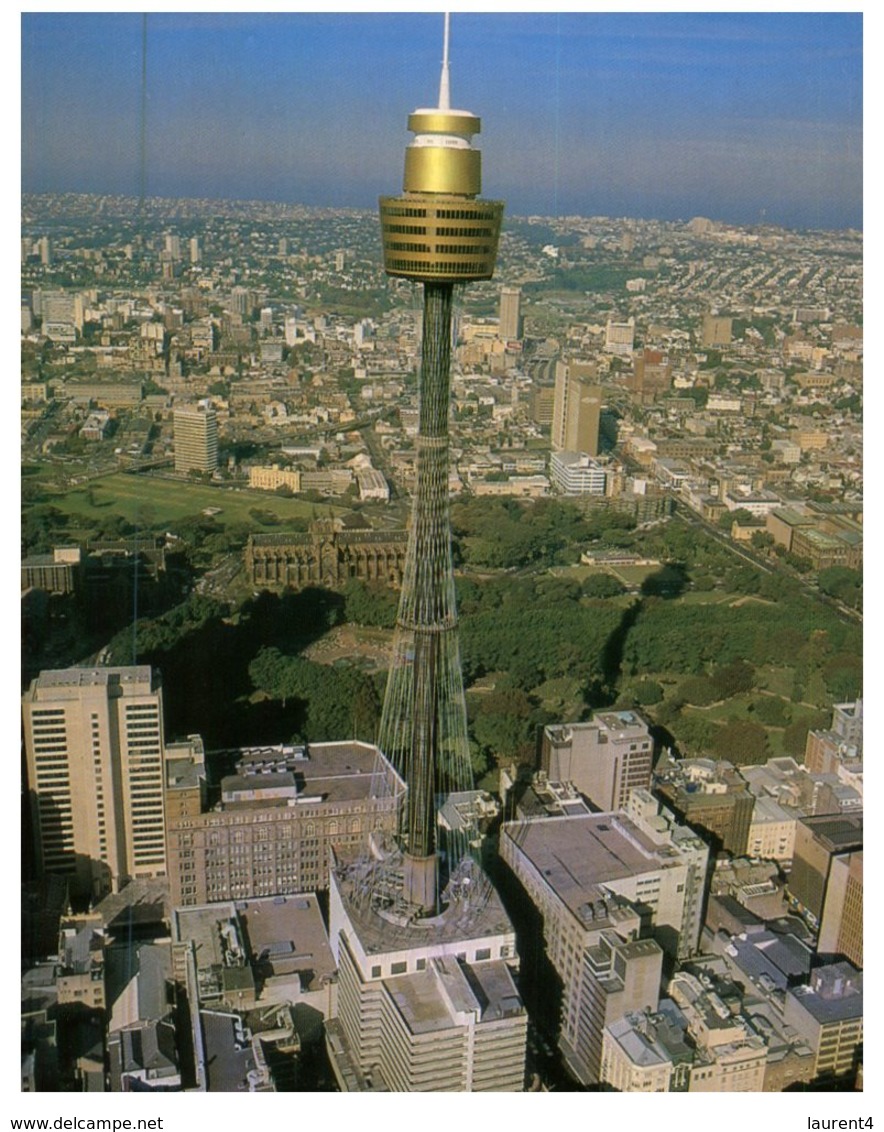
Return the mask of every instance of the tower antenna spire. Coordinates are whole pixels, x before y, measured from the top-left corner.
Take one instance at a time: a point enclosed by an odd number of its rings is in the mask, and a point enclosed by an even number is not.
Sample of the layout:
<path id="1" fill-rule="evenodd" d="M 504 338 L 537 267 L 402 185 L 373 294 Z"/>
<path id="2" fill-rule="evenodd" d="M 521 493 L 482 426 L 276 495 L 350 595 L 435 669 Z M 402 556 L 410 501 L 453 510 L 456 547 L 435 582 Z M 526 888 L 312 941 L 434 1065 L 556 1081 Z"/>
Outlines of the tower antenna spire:
<path id="1" fill-rule="evenodd" d="M 450 13 L 445 12 L 444 17 L 444 32 L 442 68 L 440 82 L 438 106 L 439 110 L 450 110 L 449 58 Z"/>

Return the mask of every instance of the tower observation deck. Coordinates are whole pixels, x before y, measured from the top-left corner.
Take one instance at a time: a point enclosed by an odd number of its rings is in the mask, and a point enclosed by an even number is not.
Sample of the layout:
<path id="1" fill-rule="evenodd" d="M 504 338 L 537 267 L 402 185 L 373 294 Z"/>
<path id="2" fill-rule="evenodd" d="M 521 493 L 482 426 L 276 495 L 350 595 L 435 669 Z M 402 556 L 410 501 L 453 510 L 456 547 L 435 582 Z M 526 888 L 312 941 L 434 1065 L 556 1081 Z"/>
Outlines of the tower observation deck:
<path id="1" fill-rule="evenodd" d="M 446 16 L 444 48 L 438 107 L 414 111 L 408 118 L 408 128 L 416 135 L 406 149 L 402 196 L 379 198 L 385 268 L 388 274 L 425 282 L 454 283 L 490 279 L 494 271 L 504 206 L 502 202 L 476 199 L 481 190 L 481 153 L 472 146 L 472 138 L 481 131 L 481 120 L 471 112 L 450 107 L 448 44 L 448 20 Z"/>

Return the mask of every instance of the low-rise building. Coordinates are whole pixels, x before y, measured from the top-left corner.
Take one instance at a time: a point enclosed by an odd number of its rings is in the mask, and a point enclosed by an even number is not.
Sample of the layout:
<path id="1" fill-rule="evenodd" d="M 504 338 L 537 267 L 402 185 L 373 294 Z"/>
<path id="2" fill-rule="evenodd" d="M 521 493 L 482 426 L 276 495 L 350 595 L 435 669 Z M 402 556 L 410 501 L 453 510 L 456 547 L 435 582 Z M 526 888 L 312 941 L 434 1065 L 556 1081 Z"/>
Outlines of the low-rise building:
<path id="1" fill-rule="evenodd" d="M 281 468 L 278 464 L 269 466 L 250 466 L 249 471 L 249 487 L 253 489 L 275 491 L 281 487 L 289 488 L 296 495 L 301 489 L 301 471 L 291 468 Z"/>
<path id="2" fill-rule="evenodd" d="M 104 959 L 105 937 L 103 931 L 97 923 L 69 923 L 62 926 L 59 953 L 60 964 L 56 981 L 59 1005 L 72 1004 L 91 1009 L 103 1009 L 105 1005 L 105 982 Z"/>
<path id="3" fill-rule="evenodd" d="M 551 453 L 550 461 L 550 477 L 557 488 L 566 495 L 581 495 L 586 494 L 605 495 L 607 486 L 607 472 L 602 463 L 585 453 L 563 451 Z"/>
<path id="4" fill-rule="evenodd" d="M 814 1054 L 813 1077 L 825 1081 L 848 1076 L 855 1072 L 863 1035 L 863 976 L 849 962 L 840 962 L 835 964 L 818 968 L 813 972 L 808 984 L 790 989 L 786 994 L 783 1015 L 785 1022 L 794 1028 L 807 1042 Z"/>
<path id="5" fill-rule="evenodd" d="M 680 820 L 702 834 L 709 842 L 714 852 L 724 851 L 739 856 L 746 852 L 754 804 L 754 799 L 745 782 L 730 763 L 705 759 L 666 761 L 655 776 L 654 791 L 674 812 Z"/>
<path id="6" fill-rule="evenodd" d="M 249 537 L 244 553 L 246 571 L 252 585 L 263 588 L 289 586 L 296 588 L 312 585 L 338 586 L 353 578 L 365 581 L 377 581 L 398 586 L 403 578 L 407 531 L 345 530 L 340 520 L 320 520 L 311 525 L 310 533 L 253 534 Z"/>
<path id="7" fill-rule="evenodd" d="M 81 575 L 81 562 L 82 552 L 80 546 L 62 546 L 54 548 L 50 554 L 32 555 L 21 560 L 21 588 L 23 592 L 30 588 L 40 589 L 53 594 L 66 594 L 75 592 L 78 587 Z"/>

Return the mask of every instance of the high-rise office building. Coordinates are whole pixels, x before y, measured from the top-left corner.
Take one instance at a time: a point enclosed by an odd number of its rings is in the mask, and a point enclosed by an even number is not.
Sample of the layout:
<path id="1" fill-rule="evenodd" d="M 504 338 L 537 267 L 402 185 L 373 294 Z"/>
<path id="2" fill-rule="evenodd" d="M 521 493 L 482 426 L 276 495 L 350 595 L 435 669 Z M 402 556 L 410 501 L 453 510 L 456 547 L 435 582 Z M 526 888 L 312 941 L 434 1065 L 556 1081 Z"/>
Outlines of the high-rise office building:
<path id="1" fill-rule="evenodd" d="M 755 803 L 755 799 L 743 777 L 728 763 L 701 759 L 670 762 L 655 775 L 655 791 L 683 822 L 695 829 L 707 840 L 714 852 L 724 851 L 734 856 L 744 855 L 747 851 Z"/>
<path id="2" fill-rule="evenodd" d="M 448 67 L 448 16 L 438 106 L 413 112 L 408 127 L 417 135 L 406 151 L 403 195 L 379 201 L 386 272 L 423 283 L 424 297 L 414 504 L 393 650 L 378 743 L 408 786 L 395 838 L 385 846 L 377 838 L 372 855 L 340 863 L 330 878 L 331 944 L 339 965 L 339 1028 L 329 1046 L 336 1057 L 352 1066 L 354 1088 L 381 1087 L 397 1091 L 497 1091 L 523 1088 L 527 1016 L 510 969 L 517 961 L 514 930 L 491 884 L 473 857 L 479 839 L 474 822 L 455 823 L 443 833 L 437 811 L 448 798 L 472 789 L 462 672 L 460 667 L 448 504 L 451 317 L 453 283 L 492 277 L 504 205 L 476 199 L 481 188 L 480 155 L 471 142 L 481 125 L 477 116 L 450 107 Z"/>
<path id="3" fill-rule="evenodd" d="M 835 857 L 832 861 L 820 925 L 817 949 L 819 954 L 842 955 L 858 968 L 863 968 L 863 851 L 858 851 Z"/>
<path id="4" fill-rule="evenodd" d="M 658 394 L 668 391 L 672 384 L 672 367 L 667 355 L 660 351 L 646 348 L 634 357 L 632 371 L 627 374 L 626 383 L 627 388 L 634 393 L 640 402 L 652 402 Z"/>
<path id="5" fill-rule="evenodd" d="M 516 287 L 502 287 L 500 294 L 498 337 L 503 341 L 516 341 L 521 339 L 523 335 L 523 321 L 521 313 L 521 289 Z"/>
<path id="6" fill-rule="evenodd" d="M 536 818 L 502 825 L 499 854 L 538 912 L 540 938 L 527 943 L 531 953 L 545 955 L 553 971 L 543 981 L 543 998 L 534 1007 L 546 1013 L 545 1024 L 558 1030 L 559 1047 L 572 1073 L 585 1084 L 599 1081 L 604 1026 L 629 1011 L 657 1007 L 664 951 L 675 959 L 697 951 L 709 850 L 695 834 L 671 821 L 645 789 L 631 793 L 628 811 Z"/>
<path id="7" fill-rule="evenodd" d="M 250 314 L 252 305 L 252 295 L 248 288 L 240 286 L 234 286 L 230 292 L 228 307 L 229 311 L 245 318 Z"/>
<path id="8" fill-rule="evenodd" d="M 112 668 L 78 668 L 44 671 L 33 681 L 23 699 L 25 747 L 37 865 L 42 872 L 67 876 L 81 894 L 99 895 L 117 888 L 129 878 L 164 876 L 165 870 L 162 694 L 159 681 L 148 666 Z"/>
<path id="9" fill-rule="evenodd" d="M 560 361 L 556 365 L 556 379 L 551 438 L 552 451 L 580 452 L 590 456 L 598 456 L 602 397 L 601 387 L 570 364 Z"/>
<path id="10" fill-rule="evenodd" d="M 192 470 L 213 472 L 218 466 L 218 430 L 216 413 L 208 404 L 202 402 L 197 405 L 182 407 L 175 410 L 173 416 L 173 427 L 175 470 L 179 472 L 188 472 Z"/>
<path id="11" fill-rule="evenodd" d="M 44 328 L 48 333 L 50 328 L 55 325 L 62 326 L 66 325 L 76 330 L 82 331 L 85 317 L 85 310 L 82 296 L 78 293 L 58 291 L 48 291 L 42 293 L 42 301 L 41 312 Z"/>
<path id="12" fill-rule="evenodd" d="M 598 810 L 604 811 L 625 808 L 633 789 L 650 787 L 654 752 L 654 743 L 647 723 L 638 713 L 630 710 L 598 712 L 591 721 L 545 726 L 541 741 L 541 768 L 552 781 L 571 781 Z"/>
<path id="13" fill-rule="evenodd" d="M 861 852 L 863 845 L 863 814 L 835 814 L 806 817 L 797 823 L 791 871 L 788 880 L 788 892 L 793 903 L 815 926 L 821 923 L 834 863 L 838 858 Z"/>

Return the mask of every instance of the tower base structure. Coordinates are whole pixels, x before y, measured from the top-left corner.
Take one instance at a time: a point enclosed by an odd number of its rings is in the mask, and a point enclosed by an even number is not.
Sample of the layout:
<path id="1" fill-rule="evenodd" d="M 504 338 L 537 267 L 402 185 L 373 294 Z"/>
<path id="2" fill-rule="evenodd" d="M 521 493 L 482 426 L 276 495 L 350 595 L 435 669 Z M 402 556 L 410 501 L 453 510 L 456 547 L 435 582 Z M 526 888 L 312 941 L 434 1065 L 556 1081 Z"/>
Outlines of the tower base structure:
<path id="1" fill-rule="evenodd" d="M 449 880 L 441 912 L 431 917 L 414 915 L 412 902 L 403 891 L 407 861 L 362 859 L 333 868 L 330 883 L 330 935 L 339 970 L 338 1011 L 330 1052 L 333 1063 L 349 1067 L 337 1077 L 354 1090 L 461 1092 L 523 1091 L 528 1017 L 514 980 L 518 962 L 514 929 L 494 889 L 477 864 L 470 857 L 461 861 Z M 381 868 L 387 889 L 371 874 Z"/>

